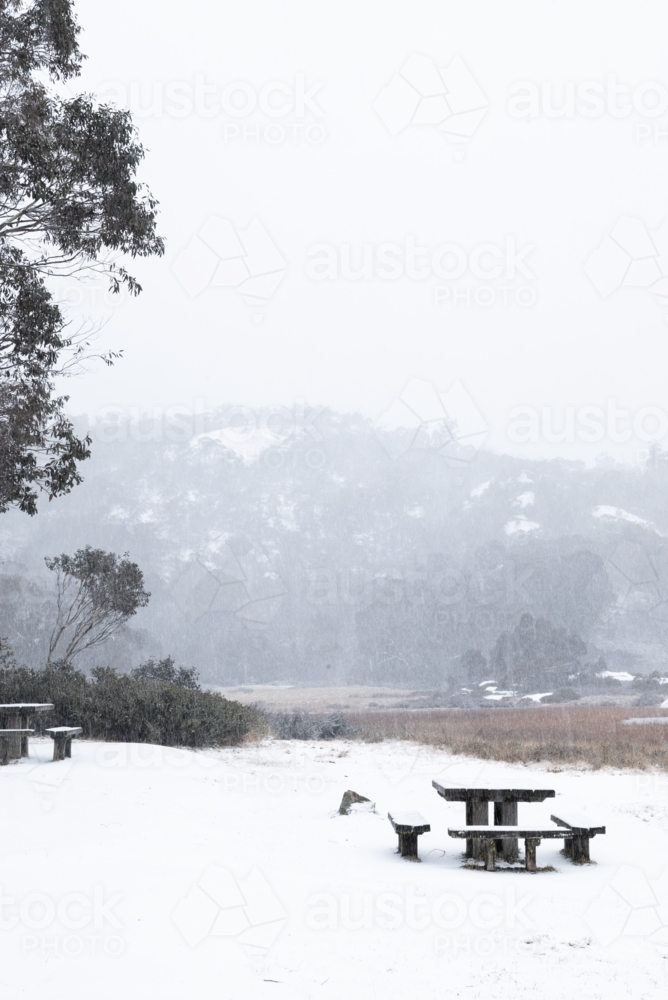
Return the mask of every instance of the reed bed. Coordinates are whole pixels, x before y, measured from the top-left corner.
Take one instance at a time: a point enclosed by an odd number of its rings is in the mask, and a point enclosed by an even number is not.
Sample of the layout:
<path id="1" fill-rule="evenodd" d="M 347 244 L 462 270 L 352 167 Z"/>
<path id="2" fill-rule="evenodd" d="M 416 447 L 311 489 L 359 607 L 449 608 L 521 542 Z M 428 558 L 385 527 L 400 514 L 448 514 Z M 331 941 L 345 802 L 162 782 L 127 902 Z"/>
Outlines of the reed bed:
<path id="1" fill-rule="evenodd" d="M 550 762 L 561 764 L 583 763 L 595 768 L 607 767 L 641 769 L 655 768 L 668 771 L 668 724 L 624 724 L 625 719 L 636 717 L 668 717 L 668 713 L 655 709 L 636 709 L 594 706 L 537 706 L 530 708 L 506 709 L 394 711 L 375 711 L 347 713 L 346 718 L 358 738 L 372 742 L 391 739 L 408 740 L 444 748 L 453 753 L 485 759 L 523 763 Z"/>

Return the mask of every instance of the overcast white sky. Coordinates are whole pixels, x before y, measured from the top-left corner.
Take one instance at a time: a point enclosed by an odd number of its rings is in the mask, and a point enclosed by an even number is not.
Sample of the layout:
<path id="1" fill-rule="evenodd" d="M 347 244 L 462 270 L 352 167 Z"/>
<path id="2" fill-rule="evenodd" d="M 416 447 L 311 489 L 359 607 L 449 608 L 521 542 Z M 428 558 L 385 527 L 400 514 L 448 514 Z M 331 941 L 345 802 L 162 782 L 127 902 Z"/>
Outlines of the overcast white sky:
<path id="1" fill-rule="evenodd" d="M 142 107 L 134 116 L 148 153 L 141 173 L 161 202 L 160 229 L 168 243 L 164 259 L 136 264 L 145 292 L 135 301 L 104 306 L 101 291 L 66 289 L 75 312 L 110 315 L 100 343 L 125 350 L 116 367 L 68 384 L 72 412 L 98 413 L 103 407 L 140 408 L 242 403 L 252 407 L 303 400 L 378 417 L 412 378 L 429 380 L 442 393 L 459 379 L 490 427 L 489 446 L 528 455 L 588 457 L 605 450 L 632 462 L 647 446 L 631 419 L 648 406 L 668 414 L 665 368 L 668 304 L 650 288 L 668 267 L 668 241 L 652 234 L 668 217 L 668 65 L 664 56 L 668 11 L 664 2 L 442 2 L 258 2 L 79 0 L 78 9 L 88 61 L 79 87 Z M 557 428 L 571 406 L 576 422 L 571 442 L 548 442 L 541 427 L 536 443 L 520 444 L 509 437 L 510 413 L 518 406 L 547 407 Z M 631 416 L 618 418 L 616 433 L 587 444 L 583 407 L 607 408 L 611 399 Z M 428 276 L 383 278 L 391 269 L 375 256 L 384 243 L 398 245 L 390 254 L 404 265 L 412 244 L 429 250 L 415 262 Z M 310 250 L 324 244 L 338 265 L 338 277 L 315 281 L 309 274 Z M 204 287 L 222 258 L 220 275 L 237 284 L 249 272 L 260 279 L 244 287 Z M 349 255 L 353 270 L 360 270 L 365 243 L 372 248 L 371 274 L 354 281 L 342 274 Z M 528 116 L 510 106 L 516 84 L 537 97 Z M 445 269 L 460 268 L 454 279 L 434 272 L 431 255 L 446 244 L 459 248 L 438 258 Z M 614 230 L 617 239 L 588 265 L 605 297 L 584 270 L 591 255 Z M 562 106 L 570 86 L 576 94 L 564 117 L 551 117 L 549 108 Z M 661 418 L 648 413 L 635 424 L 651 432 Z M 413 112 L 432 124 L 404 124 Z M 259 246 L 266 231 L 276 249 Z M 294 100 L 303 80 L 307 100 Z M 488 276 L 498 262 L 507 274 Z M 620 91 L 606 94 L 609 79 Z"/>

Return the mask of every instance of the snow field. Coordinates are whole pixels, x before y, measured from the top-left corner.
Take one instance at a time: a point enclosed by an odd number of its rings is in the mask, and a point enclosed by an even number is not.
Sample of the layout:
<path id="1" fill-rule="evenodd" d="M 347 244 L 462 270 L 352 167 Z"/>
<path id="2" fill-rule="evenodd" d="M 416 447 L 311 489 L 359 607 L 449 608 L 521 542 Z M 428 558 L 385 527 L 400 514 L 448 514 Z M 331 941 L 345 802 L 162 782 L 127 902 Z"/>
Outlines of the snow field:
<path id="1" fill-rule="evenodd" d="M 52 743 L 34 741 L 30 758 L 0 770 L 2 868 L 0 898 L 0 984 L 6 996 L 36 996 L 46 989 L 53 1000 L 93 991 L 96 998 L 182 998 L 199 990 L 212 997 L 334 998 L 467 997 L 475 998 L 660 997 L 668 984 L 668 775 L 523 766 L 473 760 L 406 743 L 272 742 L 199 753 L 142 745 L 75 742 L 72 761 L 51 763 Z M 573 813 L 607 825 L 608 833 L 592 840 L 593 866 L 575 867 L 560 852 L 562 841 L 544 841 L 538 849 L 538 864 L 556 871 L 474 871 L 461 868 L 463 843 L 447 837 L 447 826 L 464 822 L 464 804 L 444 802 L 431 787 L 432 778 L 451 786 L 555 788 L 556 798 L 537 805 L 519 803 L 520 824 L 551 827 L 550 812 Z M 420 865 L 400 859 L 387 813 L 389 809 L 420 811 L 433 829 L 419 838 Z M 376 811 L 359 806 L 347 817 L 336 812 L 347 787 L 371 798 Z"/>

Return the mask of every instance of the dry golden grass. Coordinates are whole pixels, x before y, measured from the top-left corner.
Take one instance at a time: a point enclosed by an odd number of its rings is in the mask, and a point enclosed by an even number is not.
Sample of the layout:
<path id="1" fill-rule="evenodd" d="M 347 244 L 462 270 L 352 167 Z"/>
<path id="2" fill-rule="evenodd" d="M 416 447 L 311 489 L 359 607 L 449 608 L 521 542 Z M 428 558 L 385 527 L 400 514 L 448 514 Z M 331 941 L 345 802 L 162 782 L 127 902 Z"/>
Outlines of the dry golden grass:
<path id="1" fill-rule="evenodd" d="M 666 716 L 658 709 L 585 706 L 537 706 L 531 708 L 507 709 L 356 712 L 345 716 L 361 738 L 367 740 L 404 739 L 445 748 L 454 753 L 486 759 L 528 763 L 540 761 L 568 764 L 585 763 L 596 768 L 607 767 L 668 770 L 668 724 L 624 725 L 622 720 L 633 717 Z"/>

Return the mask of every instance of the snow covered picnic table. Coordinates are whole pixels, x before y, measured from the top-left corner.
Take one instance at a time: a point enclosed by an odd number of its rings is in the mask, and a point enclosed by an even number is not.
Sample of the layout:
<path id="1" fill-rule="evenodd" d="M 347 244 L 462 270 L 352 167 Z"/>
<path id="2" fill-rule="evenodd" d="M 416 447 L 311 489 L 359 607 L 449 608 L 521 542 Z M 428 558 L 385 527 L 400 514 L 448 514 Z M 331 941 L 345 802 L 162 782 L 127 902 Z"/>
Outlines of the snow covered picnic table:
<path id="1" fill-rule="evenodd" d="M 14 731 L 8 741 L 8 758 L 13 759 L 29 756 L 29 719 L 31 715 L 54 710 L 54 705 L 50 703 L 13 703 L 11 704 L 0 704 L 0 728 L 6 732 Z"/>
<path id="2" fill-rule="evenodd" d="M 518 802 L 542 802 L 547 798 L 555 798 L 555 790 L 539 790 L 502 788 L 498 789 L 484 788 L 446 788 L 433 779 L 432 785 L 440 796 L 449 801 L 463 801 L 466 805 L 465 825 L 469 827 L 489 825 L 489 802 L 494 802 L 494 826 L 516 826 L 518 822 Z M 498 846 L 506 860 L 515 860 L 518 855 L 518 840 L 509 835 Z M 482 846 L 475 837 L 467 838 L 466 857 L 477 858 L 482 856 Z"/>

